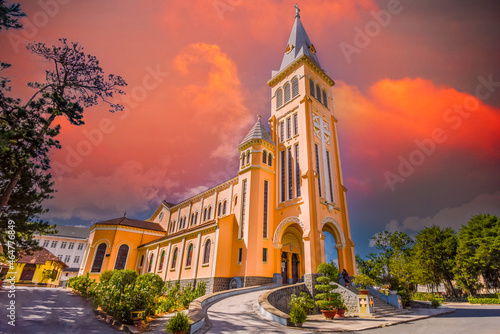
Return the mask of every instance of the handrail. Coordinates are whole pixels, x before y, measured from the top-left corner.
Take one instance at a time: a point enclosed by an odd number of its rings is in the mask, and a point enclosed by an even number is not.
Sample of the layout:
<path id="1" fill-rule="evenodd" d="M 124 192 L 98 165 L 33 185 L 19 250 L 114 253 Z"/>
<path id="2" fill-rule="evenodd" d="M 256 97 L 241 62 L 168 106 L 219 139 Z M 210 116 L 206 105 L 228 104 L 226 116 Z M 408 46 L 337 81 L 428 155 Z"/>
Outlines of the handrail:
<path id="1" fill-rule="evenodd" d="M 347 308 L 346 313 L 346 315 L 352 315 L 359 314 L 360 312 L 359 297 L 357 294 L 353 292 L 341 285 L 336 283 L 337 287 L 337 288 L 333 290 L 333 292 L 340 293 L 342 297 Z"/>

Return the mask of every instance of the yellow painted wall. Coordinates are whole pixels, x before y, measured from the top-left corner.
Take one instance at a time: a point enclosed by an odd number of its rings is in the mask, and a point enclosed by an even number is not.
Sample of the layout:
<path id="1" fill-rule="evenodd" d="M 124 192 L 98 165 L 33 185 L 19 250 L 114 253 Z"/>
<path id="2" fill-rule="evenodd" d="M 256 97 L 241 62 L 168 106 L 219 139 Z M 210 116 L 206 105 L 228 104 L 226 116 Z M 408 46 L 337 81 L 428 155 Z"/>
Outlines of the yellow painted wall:
<path id="1" fill-rule="evenodd" d="M 46 261 L 46 263 L 42 265 L 41 264 L 37 264 L 32 280 L 33 283 L 41 283 L 54 284 L 58 284 L 64 266 L 60 263 L 55 261 Z M 15 277 L 15 281 L 18 283 L 22 274 L 25 263 L 15 263 L 15 269 L 9 272 L 16 272 Z M 43 270 L 58 270 L 57 276 L 54 280 L 50 279 L 43 279 Z M 9 273 L 8 278 L 12 275 Z"/>

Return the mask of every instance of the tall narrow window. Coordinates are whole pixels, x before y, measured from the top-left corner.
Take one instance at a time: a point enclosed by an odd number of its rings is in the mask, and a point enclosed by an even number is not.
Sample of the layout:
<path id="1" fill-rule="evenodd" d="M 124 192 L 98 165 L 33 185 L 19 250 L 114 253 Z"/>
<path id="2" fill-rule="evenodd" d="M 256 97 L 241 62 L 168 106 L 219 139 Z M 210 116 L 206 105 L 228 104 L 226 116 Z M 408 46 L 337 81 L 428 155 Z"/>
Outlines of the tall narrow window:
<path id="1" fill-rule="evenodd" d="M 286 189 L 285 182 L 285 152 L 284 150 L 280 152 L 280 170 L 281 176 L 280 174 L 281 180 L 281 202 L 284 202 L 286 198 L 285 197 L 286 192 L 285 189 Z"/>
<path id="2" fill-rule="evenodd" d="M 161 271 L 163 268 L 165 255 L 165 251 L 163 250 L 160 257 L 160 261 L 158 271 Z"/>
<path id="3" fill-rule="evenodd" d="M 334 202 L 333 182 L 332 177 L 331 168 L 330 153 L 331 152 L 327 151 L 327 164 L 328 172 L 329 184 L 330 198 L 331 202 Z"/>
<path id="4" fill-rule="evenodd" d="M 290 85 L 288 82 L 284 87 L 284 103 L 286 103 L 290 101 L 290 96 L 291 98 L 290 92 L 291 94 L 290 89 Z"/>
<path id="5" fill-rule="evenodd" d="M 225 200 L 223 204 L 223 210 L 222 214 L 225 215 L 227 211 L 227 201 Z"/>
<path id="6" fill-rule="evenodd" d="M 295 114 L 293 116 L 293 124 L 294 130 L 293 132 L 294 136 L 298 134 L 298 116 L 299 115 Z"/>
<path id="7" fill-rule="evenodd" d="M 190 267 L 192 262 L 193 246 L 192 242 L 188 247 L 187 257 L 186 262 L 186 267 Z"/>
<path id="8" fill-rule="evenodd" d="M 321 89 L 319 85 L 316 85 L 316 98 L 321 104 Z"/>
<path id="9" fill-rule="evenodd" d="M 139 267 L 142 267 L 144 262 L 144 255 L 142 255 L 140 261 Z"/>
<path id="10" fill-rule="evenodd" d="M 246 164 L 249 164 L 250 162 L 250 156 L 251 152 L 249 151 L 248 150 L 246 160 Z"/>
<path id="11" fill-rule="evenodd" d="M 219 202 L 218 206 L 217 215 L 217 216 L 221 216 L 222 212 L 222 202 Z"/>
<path id="12" fill-rule="evenodd" d="M 267 260 L 267 248 L 263 248 L 263 255 L 262 259 L 264 263 L 265 262 L 266 264 Z"/>
<path id="13" fill-rule="evenodd" d="M 263 150 L 263 158 L 262 160 L 263 164 L 267 164 L 267 151 L 265 150 Z"/>
<path id="14" fill-rule="evenodd" d="M 238 263 L 241 263 L 242 261 L 242 248 L 239 248 L 238 251 Z"/>
<path id="15" fill-rule="evenodd" d="M 263 208 L 263 236 L 264 238 L 268 238 L 268 193 L 269 183 L 266 179 L 264 182 L 264 189 Z"/>
<path id="16" fill-rule="evenodd" d="M 300 197 L 301 195 L 301 190 L 300 183 L 301 185 L 300 178 L 300 173 L 299 154 L 299 144 L 296 144 L 295 147 L 295 164 L 296 172 L 295 170 L 296 176 L 296 191 L 297 197 Z"/>
<path id="17" fill-rule="evenodd" d="M 319 160 L 319 151 L 318 144 L 315 144 L 315 151 L 316 167 L 318 178 L 318 182 L 319 196 L 322 197 L 321 178 L 321 174 Z"/>
<path id="18" fill-rule="evenodd" d="M 208 240 L 205 243 L 204 256 L 203 260 L 203 264 L 208 264 L 210 259 L 211 242 L 210 239 L 206 239 Z"/>
<path id="19" fill-rule="evenodd" d="M 241 168 L 243 168 L 245 164 L 245 152 L 242 153 L 241 162 Z"/>
<path id="20" fill-rule="evenodd" d="M 291 119 L 290 117 L 286 119 L 286 125 L 287 135 L 287 139 L 290 139 L 291 137 Z"/>
<path id="21" fill-rule="evenodd" d="M 269 153 L 268 158 L 268 163 L 271 168 L 272 166 L 272 157 L 271 153 Z"/>
<path id="22" fill-rule="evenodd" d="M 315 97 L 315 85 L 314 81 L 310 78 L 309 80 L 310 86 L 310 92 L 311 96 Z"/>
<path id="23" fill-rule="evenodd" d="M 207 219 L 207 215 L 208 211 L 206 207 L 204 210 L 203 222 L 204 221 L 208 220 Z"/>
<path id="24" fill-rule="evenodd" d="M 281 122 L 280 125 L 280 142 L 283 143 L 285 141 L 284 136 L 284 122 Z"/>
<path id="25" fill-rule="evenodd" d="M 101 269 L 106 251 L 107 247 L 105 243 L 102 243 L 97 247 L 94 260 L 91 271 L 96 273 L 101 271 Z"/>
<path id="26" fill-rule="evenodd" d="M 175 248 L 173 254 L 171 266 L 172 270 L 173 269 L 175 268 L 178 254 L 178 248 Z"/>
<path id="27" fill-rule="evenodd" d="M 279 89 L 276 93 L 276 108 L 278 108 L 282 106 L 283 104 L 283 93 L 282 89 Z"/>
<path id="28" fill-rule="evenodd" d="M 198 216 L 198 212 L 196 212 L 195 217 L 194 224 L 197 224 Z"/>
<path id="29" fill-rule="evenodd" d="M 292 80 L 292 97 L 295 97 L 299 95 L 299 89 L 298 78 L 296 77 L 295 76 Z"/>
<path id="30" fill-rule="evenodd" d="M 247 199 L 246 201 L 247 183 L 247 179 L 243 180 L 242 191 L 242 203 L 241 222 L 241 227 L 240 238 L 243 238 L 244 234 L 245 221 L 246 215 L 246 205 Z"/>
<path id="31" fill-rule="evenodd" d="M 192 227 L 195 223 L 195 213 L 192 213 L 191 218 L 191 225 Z"/>
<path id="32" fill-rule="evenodd" d="M 207 213 L 208 219 L 209 221 L 211 218 L 211 211 L 212 207 L 209 207 L 208 210 L 208 215 Z"/>
<path id="33" fill-rule="evenodd" d="M 114 269 L 121 270 L 125 269 L 126 263 L 127 258 L 129 250 L 129 246 L 124 244 L 120 246 L 118 251 L 117 256 L 115 263 Z"/>
<path id="34" fill-rule="evenodd" d="M 154 254 L 151 254 L 148 268 L 148 273 L 152 271 L 153 267 L 154 258 Z"/>
<path id="35" fill-rule="evenodd" d="M 287 151 L 288 159 L 288 198 L 289 200 L 293 199 L 293 168 L 292 149 L 290 146 Z"/>
<path id="36" fill-rule="evenodd" d="M 328 108 L 328 104 L 326 91 L 324 89 L 323 92 L 323 103 L 326 108 Z"/>

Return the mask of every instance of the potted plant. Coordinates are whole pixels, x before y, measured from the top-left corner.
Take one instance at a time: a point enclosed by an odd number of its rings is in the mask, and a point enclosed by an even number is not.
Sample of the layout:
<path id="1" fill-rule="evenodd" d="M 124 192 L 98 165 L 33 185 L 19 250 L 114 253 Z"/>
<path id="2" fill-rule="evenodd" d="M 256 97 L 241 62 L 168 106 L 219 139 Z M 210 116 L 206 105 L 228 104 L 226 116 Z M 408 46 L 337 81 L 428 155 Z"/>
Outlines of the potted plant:
<path id="1" fill-rule="evenodd" d="M 290 313 L 290 321 L 296 324 L 295 325 L 295 326 L 300 327 L 302 327 L 302 324 L 306 321 L 307 317 L 306 313 L 303 308 L 298 305 L 294 305 Z"/>
<path id="2" fill-rule="evenodd" d="M 337 310 L 336 308 L 337 314 L 334 316 L 337 318 L 343 318 L 345 317 L 345 313 L 347 308 L 344 302 L 343 298 L 339 298 L 339 306 L 337 306 Z"/>
<path id="3" fill-rule="evenodd" d="M 167 324 L 166 325 L 166 329 L 167 333 L 178 334 L 182 334 L 186 332 L 190 327 L 190 320 L 188 316 L 188 315 L 182 312 L 177 312 L 177 314 L 168 320 Z"/>
<path id="4" fill-rule="evenodd" d="M 330 283 L 334 282 L 328 276 L 317 277 L 317 281 L 322 284 L 315 285 L 315 289 L 321 292 L 316 295 L 316 304 L 321 311 L 325 318 L 330 319 L 334 318 L 336 314 L 336 310 L 340 303 L 340 294 L 331 292 L 332 290 L 337 288 L 337 285 Z"/>
<path id="5" fill-rule="evenodd" d="M 371 286 L 371 285 L 375 284 L 374 280 L 367 276 L 368 275 L 361 274 L 353 276 L 353 282 L 358 286 L 359 286 L 358 290 L 360 294 L 367 294 L 370 292 L 367 290 L 367 286 Z"/>
<path id="6" fill-rule="evenodd" d="M 309 314 L 310 312 L 315 306 L 314 300 L 305 292 L 300 292 L 300 296 L 297 296 L 294 294 L 291 295 L 291 300 L 289 306 L 292 308 L 296 305 L 300 307 L 304 310 L 306 314 Z"/>

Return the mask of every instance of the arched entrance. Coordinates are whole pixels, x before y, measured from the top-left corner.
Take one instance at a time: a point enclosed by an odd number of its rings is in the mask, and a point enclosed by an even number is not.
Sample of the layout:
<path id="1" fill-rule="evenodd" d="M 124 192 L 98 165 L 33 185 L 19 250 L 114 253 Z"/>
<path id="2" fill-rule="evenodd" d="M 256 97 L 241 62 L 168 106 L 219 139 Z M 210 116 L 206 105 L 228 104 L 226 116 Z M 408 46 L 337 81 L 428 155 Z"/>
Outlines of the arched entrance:
<path id="1" fill-rule="evenodd" d="M 334 249 L 327 249 L 326 244 L 324 248 L 325 255 L 325 260 L 330 254 L 330 257 L 338 258 L 338 267 L 340 271 L 345 268 L 349 271 L 352 267 L 350 266 L 346 267 L 343 251 L 346 245 L 344 235 L 340 226 L 334 219 L 330 217 L 325 217 L 322 222 L 322 231 L 324 234 L 328 233 L 333 237 L 334 241 Z M 350 275 L 355 273 L 349 272 Z M 332 255 L 335 254 L 336 256 Z"/>
<path id="2" fill-rule="evenodd" d="M 281 241 L 281 264 L 282 284 L 293 284 L 300 281 L 305 271 L 304 269 L 303 256 L 303 248 L 302 233 L 299 231 L 299 227 L 292 224 L 285 229 Z"/>

